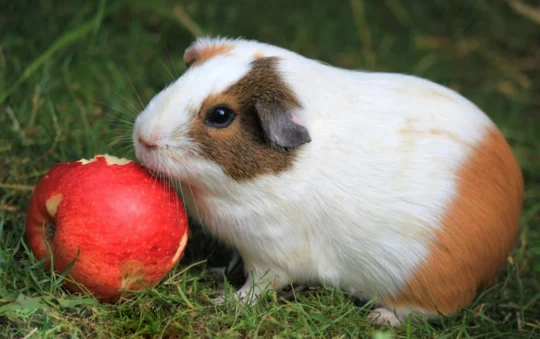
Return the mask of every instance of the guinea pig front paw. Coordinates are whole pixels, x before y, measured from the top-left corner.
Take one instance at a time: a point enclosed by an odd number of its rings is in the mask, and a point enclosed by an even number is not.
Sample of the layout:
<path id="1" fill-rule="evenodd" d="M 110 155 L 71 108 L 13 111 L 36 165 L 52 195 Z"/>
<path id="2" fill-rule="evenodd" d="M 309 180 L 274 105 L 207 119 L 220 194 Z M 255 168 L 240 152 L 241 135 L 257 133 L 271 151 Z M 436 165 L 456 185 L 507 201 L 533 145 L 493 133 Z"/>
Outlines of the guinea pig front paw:
<path id="1" fill-rule="evenodd" d="M 211 299 L 212 303 L 215 305 L 223 305 L 225 302 L 225 296 L 223 295 L 219 295 L 218 297 Z"/>
<path id="2" fill-rule="evenodd" d="M 258 299 L 261 292 L 256 290 L 257 289 L 244 290 L 246 289 L 241 289 L 236 292 L 235 296 L 236 296 L 238 300 L 245 304 L 251 304 L 257 302 Z"/>
<path id="3" fill-rule="evenodd" d="M 248 304 L 254 302 L 258 299 L 258 295 L 253 291 L 247 291 L 241 289 L 230 295 L 230 299 L 236 302 L 240 302 L 243 304 Z M 218 296 L 212 299 L 211 300 L 214 305 L 221 305 L 225 304 L 226 299 L 224 290 L 222 289 Z"/>
<path id="4" fill-rule="evenodd" d="M 219 289 L 218 296 L 211 299 L 211 302 L 215 305 L 223 305 L 225 302 L 225 292 L 224 287 L 222 287 Z"/>
<path id="5" fill-rule="evenodd" d="M 402 324 L 398 318 L 395 314 L 395 313 L 385 308 L 377 308 L 371 312 L 368 316 L 369 319 L 374 322 L 378 325 L 389 325 L 393 327 L 398 327 Z"/>

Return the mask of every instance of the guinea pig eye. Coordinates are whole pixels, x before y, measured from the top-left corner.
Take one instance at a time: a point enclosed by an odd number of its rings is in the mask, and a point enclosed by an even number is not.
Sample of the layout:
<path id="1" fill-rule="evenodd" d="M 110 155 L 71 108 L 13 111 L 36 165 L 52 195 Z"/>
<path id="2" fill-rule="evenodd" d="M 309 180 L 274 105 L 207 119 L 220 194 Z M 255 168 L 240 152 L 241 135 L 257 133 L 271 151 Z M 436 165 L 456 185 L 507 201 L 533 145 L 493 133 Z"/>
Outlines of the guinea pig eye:
<path id="1" fill-rule="evenodd" d="M 235 114 L 231 109 L 225 106 L 217 106 L 209 110 L 207 114 L 206 113 L 205 121 L 207 125 L 218 128 L 224 128 L 229 126 L 232 122 L 234 120 Z"/>

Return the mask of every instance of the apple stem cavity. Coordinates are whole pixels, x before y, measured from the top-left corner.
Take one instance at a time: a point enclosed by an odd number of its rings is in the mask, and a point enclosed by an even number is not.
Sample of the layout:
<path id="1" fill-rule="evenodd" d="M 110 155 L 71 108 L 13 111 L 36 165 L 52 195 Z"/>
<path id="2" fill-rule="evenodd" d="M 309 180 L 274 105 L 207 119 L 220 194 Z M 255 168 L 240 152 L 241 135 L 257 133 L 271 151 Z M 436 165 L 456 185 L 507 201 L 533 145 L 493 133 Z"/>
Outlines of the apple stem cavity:
<path id="1" fill-rule="evenodd" d="M 45 223 L 47 239 L 49 240 L 53 239 L 56 231 L 56 225 L 51 221 L 46 221 Z"/>

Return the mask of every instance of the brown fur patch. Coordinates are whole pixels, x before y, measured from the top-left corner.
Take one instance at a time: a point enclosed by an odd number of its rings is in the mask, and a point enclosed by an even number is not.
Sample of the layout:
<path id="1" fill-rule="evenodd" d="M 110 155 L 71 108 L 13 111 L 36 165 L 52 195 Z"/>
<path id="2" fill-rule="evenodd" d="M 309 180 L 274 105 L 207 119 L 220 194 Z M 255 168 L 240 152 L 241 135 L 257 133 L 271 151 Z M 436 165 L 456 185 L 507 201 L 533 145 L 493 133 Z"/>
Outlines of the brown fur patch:
<path id="1" fill-rule="evenodd" d="M 405 289 L 398 297 L 385 300 L 384 304 L 395 308 L 404 307 L 451 314 L 469 305 L 477 293 L 496 279 L 516 241 L 523 196 L 523 181 L 520 169 L 505 138 L 498 129 L 493 128 L 476 148 L 458 174 L 459 183 L 456 196 L 442 221 L 442 227 L 437 233 L 428 258 L 408 283 Z"/>
<path id="2" fill-rule="evenodd" d="M 234 46 L 232 44 L 224 43 L 219 44 L 215 44 L 208 46 L 194 46 L 186 50 L 184 54 L 184 60 L 186 64 L 190 67 L 199 65 L 210 59 L 215 56 L 220 55 L 225 55 L 229 53 L 233 50 Z"/>
<path id="3" fill-rule="evenodd" d="M 206 99 L 197 118 L 193 122 L 190 128 L 191 137 L 201 146 L 202 156 L 221 165 L 228 176 L 239 181 L 254 178 L 263 174 L 278 173 L 286 170 L 291 167 L 296 155 L 295 150 L 286 150 L 270 146 L 265 136 L 255 106 L 256 100 L 263 100 L 280 103 L 283 107 L 294 108 L 299 107 L 298 101 L 294 94 L 287 86 L 278 73 L 276 66 L 278 59 L 274 57 L 254 59 L 250 72 L 222 93 Z M 236 118 L 228 128 L 218 129 L 205 125 L 204 120 L 207 111 L 218 104 L 226 104 L 236 112 Z"/>

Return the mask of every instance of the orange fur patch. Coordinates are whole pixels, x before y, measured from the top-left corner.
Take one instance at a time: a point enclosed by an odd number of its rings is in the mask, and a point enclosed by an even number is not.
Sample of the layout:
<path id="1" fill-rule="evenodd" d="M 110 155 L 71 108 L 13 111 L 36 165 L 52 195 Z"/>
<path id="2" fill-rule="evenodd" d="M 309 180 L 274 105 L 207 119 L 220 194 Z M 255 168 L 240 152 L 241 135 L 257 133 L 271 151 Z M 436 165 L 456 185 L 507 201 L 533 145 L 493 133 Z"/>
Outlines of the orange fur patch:
<path id="1" fill-rule="evenodd" d="M 254 53 L 253 58 L 255 59 L 259 59 L 264 57 L 264 53 L 261 51 L 256 51 L 258 52 Z"/>
<path id="2" fill-rule="evenodd" d="M 191 66 L 199 65 L 212 58 L 218 55 L 225 55 L 229 53 L 233 50 L 234 46 L 227 43 L 221 44 L 215 44 L 208 46 L 201 47 L 197 46 L 192 48 L 187 51 L 184 56 L 184 60 Z"/>
<path id="3" fill-rule="evenodd" d="M 395 308 L 402 307 L 451 314 L 469 305 L 478 291 L 495 281 L 516 241 L 523 198 L 523 178 L 519 167 L 502 133 L 494 127 L 476 148 L 459 172 L 457 194 L 442 221 L 442 227 L 437 233 L 428 258 L 408 283 L 404 291 L 395 298 L 384 300 L 383 304 Z"/>

